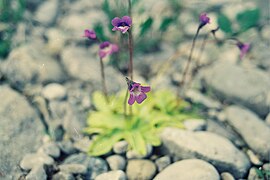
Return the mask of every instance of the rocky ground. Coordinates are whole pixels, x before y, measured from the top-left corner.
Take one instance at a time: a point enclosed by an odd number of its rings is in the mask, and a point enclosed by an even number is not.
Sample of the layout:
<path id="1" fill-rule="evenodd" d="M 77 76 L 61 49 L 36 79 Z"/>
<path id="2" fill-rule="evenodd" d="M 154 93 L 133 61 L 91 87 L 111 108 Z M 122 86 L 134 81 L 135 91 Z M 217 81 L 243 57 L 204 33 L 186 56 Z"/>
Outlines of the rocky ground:
<path id="1" fill-rule="evenodd" d="M 170 128 L 165 129 L 161 135 L 162 146 L 157 148 L 149 146 L 147 156 L 141 156 L 129 150 L 124 140 L 115 144 L 111 153 L 101 157 L 93 157 L 86 154 L 92 140 L 88 137 L 82 135 L 81 131 L 85 127 L 88 113 L 92 111 L 91 93 L 100 88 L 99 64 L 96 53 L 98 49 L 97 45 L 85 46 L 85 41 L 81 36 L 85 28 L 92 28 L 93 23 L 99 21 L 105 24 L 110 22 L 100 9 L 101 1 L 87 1 L 83 0 L 73 1 L 49 0 L 42 3 L 38 0 L 29 0 L 35 10 L 27 11 L 25 15 L 26 20 L 18 25 L 18 30 L 13 39 L 14 48 L 6 59 L 0 60 L 0 179 L 26 179 L 30 180 L 56 179 L 80 179 L 113 180 L 136 179 L 142 180 L 151 179 L 159 180 L 172 179 L 208 179 L 221 179 L 225 180 L 240 179 L 259 179 L 256 169 L 270 170 L 270 58 L 269 48 L 270 26 L 266 24 L 261 31 L 251 30 L 242 34 L 240 38 L 253 43 L 252 52 L 240 63 L 236 63 L 239 55 L 238 49 L 229 44 L 218 48 L 213 44 L 208 45 L 200 63 L 210 65 L 203 67 L 196 76 L 186 96 L 191 102 L 200 103 L 207 115 L 204 120 L 190 120 L 185 122 L 185 130 Z M 186 10 L 180 20 L 187 23 L 182 32 L 172 27 L 164 36 L 160 51 L 149 54 L 136 54 L 134 59 L 135 67 L 135 77 L 159 88 L 175 89 L 174 84 L 182 77 L 179 71 L 186 61 L 191 42 L 187 37 L 194 34 L 196 25 L 190 15 L 197 2 L 186 2 Z M 109 65 L 105 66 L 108 79 L 109 93 L 115 93 L 126 86 L 123 76 Z M 135 14 L 133 19 L 150 15 L 157 16 L 158 12 L 171 13 L 165 1 L 151 1 L 141 4 L 146 10 L 145 14 Z M 230 1 L 217 3 L 209 0 L 207 6 L 221 5 L 224 12 L 231 8 L 254 7 L 254 3 L 247 2 L 243 5 Z M 180 54 L 166 72 L 158 76 L 154 76 L 166 60 L 178 53 Z M 178 39 L 187 39 L 176 47 L 172 42 Z M 204 11 L 206 7 L 202 6 L 200 11 Z"/>

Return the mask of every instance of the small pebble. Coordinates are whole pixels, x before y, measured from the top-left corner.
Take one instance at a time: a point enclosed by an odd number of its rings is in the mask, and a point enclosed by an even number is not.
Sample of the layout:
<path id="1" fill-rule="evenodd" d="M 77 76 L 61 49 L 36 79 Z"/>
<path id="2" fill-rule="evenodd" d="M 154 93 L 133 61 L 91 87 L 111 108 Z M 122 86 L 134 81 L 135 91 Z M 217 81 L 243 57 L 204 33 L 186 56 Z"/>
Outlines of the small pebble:
<path id="1" fill-rule="evenodd" d="M 59 165 L 59 167 L 60 171 L 70 174 L 85 174 L 87 173 L 87 169 L 84 165 L 80 164 L 62 164 L 64 165 Z"/>
<path id="2" fill-rule="evenodd" d="M 42 93 L 42 94 L 46 99 L 51 100 L 61 100 L 65 98 L 67 94 L 66 88 L 60 84 L 54 83 L 52 83 L 47 85 L 43 88 Z"/>
<path id="3" fill-rule="evenodd" d="M 42 152 L 54 158 L 58 158 L 60 155 L 60 150 L 56 143 L 52 142 L 50 142 L 45 144 L 39 149 L 38 153 L 39 152 Z"/>
<path id="4" fill-rule="evenodd" d="M 135 160 L 129 160 L 127 166 L 126 171 L 128 178 L 128 179 L 133 180 L 145 180 L 152 179 L 154 176 L 156 172 L 156 168 L 155 164 L 152 161 L 148 160 L 144 160 L 139 159 Z"/>
<path id="5" fill-rule="evenodd" d="M 107 161 L 109 166 L 111 170 L 124 170 L 126 165 L 126 161 L 125 158 L 121 157 L 123 156 L 117 155 L 113 155 L 108 157 L 107 156 L 106 161 Z"/>
<path id="6" fill-rule="evenodd" d="M 164 156 L 162 157 L 161 157 L 155 160 L 155 165 L 156 163 L 159 172 L 166 168 L 167 166 L 171 164 L 171 161 L 170 156 Z"/>
<path id="7" fill-rule="evenodd" d="M 221 172 L 221 180 L 235 180 L 235 179 L 231 174 L 227 172 L 223 172 L 222 174 Z"/>
<path id="8" fill-rule="evenodd" d="M 68 140 L 64 141 L 63 141 L 58 144 L 62 152 L 64 152 L 66 154 L 72 154 L 76 152 L 76 151 L 75 147 L 74 147 L 72 142 Z"/>
<path id="9" fill-rule="evenodd" d="M 34 154 L 26 154 L 23 158 L 20 163 L 20 167 L 25 170 L 30 170 L 38 165 L 42 165 L 41 166 L 45 164 L 48 165 L 52 165 L 54 162 L 54 160 L 49 156 L 43 153 L 36 153 Z"/>
<path id="10" fill-rule="evenodd" d="M 250 150 L 246 150 L 248 151 L 246 152 L 249 158 L 252 163 L 253 164 L 259 166 L 261 166 L 263 164 L 259 159 L 254 153 L 254 152 Z"/>
<path id="11" fill-rule="evenodd" d="M 88 152 L 89 150 L 90 145 L 92 141 L 87 137 L 83 137 L 85 138 L 82 138 L 74 142 L 74 147 L 80 151 L 83 152 Z"/>
<path id="12" fill-rule="evenodd" d="M 188 119 L 183 122 L 183 123 L 186 129 L 192 131 L 200 131 L 205 130 L 206 126 L 206 124 L 205 120 L 199 119 Z"/>
<path id="13" fill-rule="evenodd" d="M 70 174 L 63 172 L 59 171 L 61 172 L 56 173 L 58 174 L 53 175 L 52 180 L 75 180 L 74 176 L 71 174 Z"/>
<path id="14" fill-rule="evenodd" d="M 126 174 L 122 171 L 121 170 L 117 170 L 115 171 L 111 171 L 104 173 L 101 174 L 96 177 L 95 180 L 127 180 Z"/>
<path id="15" fill-rule="evenodd" d="M 39 166 L 35 166 L 26 177 L 25 179 L 28 180 L 47 180 L 47 175 L 43 167 L 43 165 L 37 165 Z"/>
<path id="16" fill-rule="evenodd" d="M 150 145 L 147 145 L 147 151 L 146 155 L 142 155 L 133 150 L 131 150 L 127 151 L 126 155 L 127 159 L 141 159 L 149 157 L 152 153 L 153 149 L 154 148 Z"/>
<path id="17" fill-rule="evenodd" d="M 116 143 L 115 143 L 113 147 L 113 149 L 114 153 L 119 154 L 123 154 L 127 151 L 128 147 L 128 143 L 125 141 L 120 141 Z"/>

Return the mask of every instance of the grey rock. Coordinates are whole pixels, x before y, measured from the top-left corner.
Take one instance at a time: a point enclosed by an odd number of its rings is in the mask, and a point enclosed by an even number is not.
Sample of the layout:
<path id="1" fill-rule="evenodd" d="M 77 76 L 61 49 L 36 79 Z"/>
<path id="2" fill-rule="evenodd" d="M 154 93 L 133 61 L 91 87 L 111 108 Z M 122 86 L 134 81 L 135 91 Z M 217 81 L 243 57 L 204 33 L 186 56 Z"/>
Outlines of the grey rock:
<path id="1" fill-rule="evenodd" d="M 80 151 L 83 152 L 87 153 L 89 150 L 89 148 L 92 142 L 88 137 L 85 137 L 81 138 L 81 137 L 77 139 L 76 140 L 74 143 L 74 147 Z"/>
<path id="2" fill-rule="evenodd" d="M 254 167 L 252 167 L 249 172 L 248 177 L 247 179 L 250 180 L 261 180 L 261 178 L 259 178 L 258 173 L 257 175 L 256 168 Z"/>
<path id="3" fill-rule="evenodd" d="M 151 179 L 153 178 L 156 172 L 156 168 L 155 164 L 151 161 L 147 160 L 137 160 L 133 159 L 135 160 L 129 160 L 127 166 L 126 171 L 128 178 L 128 179 L 132 180 Z"/>
<path id="4" fill-rule="evenodd" d="M 83 153 L 78 153 L 80 154 L 74 154 L 70 156 L 66 159 L 65 158 L 64 164 L 71 164 L 75 163 L 78 164 L 82 164 L 86 166 L 87 168 L 86 180 L 87 179 L 93 179 L 100 174 L 104 173 L 108 171 L 108 166 L 105 160 L 102 159 L 97 157 L 91 157 Z"/>
<path id="5" fill-rule="evenodd" d="M 58 13 L 59 5 L 59 1 L 57 0 L 48 0 L 50 1 L 45 1 L 41 4 L 36 12 L 36 14 L 35 19 L 39 22 L 44 25 L 49 25 L 53 24 L 56 19 Z"/>
<path id="6" fill-rule="evenodd" d="M 225 62 L 219 61 L 211 66 L 205 69 L 201 72 L 202 76 L 202 80 L 205 84 L 205 88 L 215 94 L 219 99 L 243 105 L 253 110 L 257 113 L 263 116 L 269 113 L 270 103 L 270 91 L 269 93 L 270 85 L 270 76 L 266 73 L 256 68 L 246 68 L 238 66 Z"/>
<path id="7" fill-rule="evenodd" d="M 265 121 L 268 125 L 269 127 L 270 125 L 270 113 L 269 113 L 266 118 Z"/>
<path id="8" fill-rule="evenodd" d="M 66 47 L 63 51 L 61 55 L 62 57 L 62 62 L 69 75 L 77 79 L 81 80 L 85 82 L 89 82 L 95 89 L 101 90 L 101 79 L 100 70 L 99 59 L 88 51 L 88 50 L 75 47 Z M 105 66 L 105 71 L 106 83 L 108 90 L 108 92 L 116 92 L 120 90 L 122 88 L 126 87 L 126 84 L 124 80 L 123 81 L 123 76 L 121 75 L 115 70 L 110 66 Z M 115 82 L 113 83 L 108 83 L 110 82 Z"/>
<path id="9" fill-rule="evenodd" d="M 153 149 L 153 148 L 152 146 L 148 144 L 147 147 L 147 151 L 145 155 L 140 154 L 137 152 L 133 150 L 131 150 L 127 151 L 126 155 L 127 159 L 141 159 L 149 157 L 152 153 Z"/>
<path id="10" fill-rule="evenodd" d="M 128 147 L 128 143 L 125 141 L 120 141 L 116 143 L 115 143 L 113 147 L 113 152 L 117 154 L 123 154 L 127 152 Z"/>
<path id="11" fill-rule="evenodd" d="M 222 174 L 221 172 L 221 180 L 235 180 L 235 179 L 231 174 L 227 172 L 223 172 Z"/>
<path id="12" fill-rule="evenodd" d="M 72 154 L 76 152 L 76 151 L 75 147 L 74 147 L 72 142 L 69 140 L 65 140 L 59 143 L 58 144 L 62 152 L 64 152 L 66 154 Z"/>
<path id="13" fill-rule="evenodd" d="M 85 165 L 79 164 L 61 164 L 63 165 L 59 165 L 59 167 L 60 171 L 64 172 L 68 174 L 85 174 L 87 173 L 87 169 Z"/>
<path id="14" fill-rule="evenodd" d="M 74 176 L 71 174 L 65 173 L 60 171 L 60 172 L 57 173 L 53 175 L 52 180 L 75 180 Z"/>
<path id="15" fill-rule="evenodd" d="M 31 106 L 28 102 L 27 99 L 9 87 L 4 85 L 0 85 L 0 136 L 0 171 L 4 179 L 12 179 L 14 174 L 20 171 L 18 166 L 19 162 L 25 154 L 38 150 L 37 149 L 41 144 L 42 138 L 44 134 L 44 128 L 42 123 L 35 110 Z"/>
<path id="16" fill-rule="evenodd" d="M 206 126 L 206 121 L 202 119 L 188 119 L 184 121 L 183 124 L 186 130 L 195 131 L 200 131 L 205 130 Z"/>
<path id="17" fill-rule="evenodd" d="M 35 166 L 26 177 L 26 180 L 47 180 L 47 175 L 42 165 L 38 165 L 40 166 Z"/>
<path id="18" fill-rule="evenodd" d="M 35 154 L 27 154 L 25 155 L 20 163 L 20 167 L 25 170 L 29 170 L 33 169 L 36 165 L 53 165 L 54 161 L 51 157 L 43 153 L 37 153 Z"/>
<path id="19" fill-rule="evenodd" d="M 237 106 L 231 106 L 227 108 L 226 107 L 227 120 L 230 125 L 232 125 L 235 130 L 241 135 L 244 140 L 252 150 L 256 153 L 261 156 L 262 159 L 269 160 L 270 145 L 269 141 L 270 133 L 270 129 L 264 121 L 260 119 L 257 115 L 247 109 Z"/>
<path id="20" fill-rule="evenodd" d="M 52 142 L 49 142 L 45 144 L 40 148 L 39 152 L 42 152 L 54 158 L 58 158 L 60 155 L 60 150 L 56 143 Z"/>
<path id="21" fill-rule="evenodd" d="M 116 170 L 114 171 L 110 171 L 106 173 L 101 174 L 96 177 L 95 180 L 127 180 L 126 174 L 122 171 L 120 170 Z"/>
<path id="22" fill-rule="evenodd" d="M 228 125 L 218 121 L 212 119 L 208 119 L 207 122 L 207 131 L 217 134 L 226 138 L 233 142 L 237 147 L 241 147 L 245 146 L 245 143 L 237 133 L 229 126 Z"/>
<path id="23" fill-rule="evenodd" d="M 46 99 L 51 100 L 60 100 L 65 98 L 67 93 L 67 92 L 64 86 L 61 85 L 56 83 L 52 83 L 47 85 L 43 88 L 42 93 L 42 94 Z"/>
<path id="24" fill-rule="evenodd" d="M 253 165 L 261 166 L 263 163 L 264 162 L 261 162 L 259 158 L 257 158 L 259 157 L 255 155 L 254 152 L 248 149 L 246 152 L 246 153 L 248 156 L 250 160 Z"/>
<path id="25" fill-rule="evenodd" d="M 66 39 L 67 39 L 65 32 L 66 31 L 61 30 L 58 28 L 53 27 L 48 29 L 47 29 L 45 33 L 46 37 L 48 40 L 47 46 L 48 52 L 52 55 L 58 55 L 63 50 L 66 43 Z"/>
<path id="26" fill-rule="evenodd" d="M 18 89 L 23 89 L 26 85 L 31 84 L 45 83 L 52 82 L 62 82 L 65 78 L 64 74 L 59 64 L 53 58 L 49 56 L 41 45 L 37 43 L 38 44 L 29 44 L 23 45 L 17 48 L 13 49 L 8 58 L 0 67 L 3 74 L 12 85 Z"/>
<path id="27" fill-rule="evenodd" d="M 161 157 L 155 160 L 155 163 L 157 167 L 159 172 L 161 171 L 171 164 L 171 160 L 170 156 L 165 156 Z"/>
<path id="28" fill-rule="evenodd" d="M 163 144 L 161 148 L 161 151 L 169 153 L 173 156 L 183 159 L 194 158 L 199 158 L 209 162 L 215 166 L 220 172 L 226 171 L 232 173 L 235 177 L 239 178 L 244 177 L 247 171 L 250 166 L 250 163 L 246 155 L 236 148 L 230 141 L 226 139 L 221 136 L 211 133 L 207 132 L 196 132 L 186 131 L 174 128 L 166 128 L 161 134 L 161 139 Z"/>
<path id="29" fill-rule="evenodd" d="M 107 156 L 106 161 L 107 161 L 109 166 L 111 170 L 124 170 L 126 165 L 126 161 L 125 158 L 121 157 L 123 156 L 117 155 L 113 155 L 108 157 Z"/>
<path id="30" fill-rule="evenodd" d="M 198 91 L 194 90 L 191 89 L 186 92 L 186 97 L 190 99 L 195 103 L 201 104 L 202 105 L 206 107 L 207 108 L 220 109 L 221 107 L 221 106 L 220 102 L 214 100 L 204 95 Z"/>
<path id="31" fill-rule="evenodd" d="M 184 160 L 176 162 L 172 164 L 166 168 L 155 177 L 154 180 L 168 180 L 166 179 L 175 180 L 186 180 L 190 179 L 195 180 L 219 180 L 220 178 L 218 173 L 214 166 L 202 160 L 196 159 L 186 159 L 188 160 Z"/>
<path id="32" fill-rule="evenodd" d="M 267 163 L 263 165 L 263 170 L 270 171 L 270 163 Z"/>

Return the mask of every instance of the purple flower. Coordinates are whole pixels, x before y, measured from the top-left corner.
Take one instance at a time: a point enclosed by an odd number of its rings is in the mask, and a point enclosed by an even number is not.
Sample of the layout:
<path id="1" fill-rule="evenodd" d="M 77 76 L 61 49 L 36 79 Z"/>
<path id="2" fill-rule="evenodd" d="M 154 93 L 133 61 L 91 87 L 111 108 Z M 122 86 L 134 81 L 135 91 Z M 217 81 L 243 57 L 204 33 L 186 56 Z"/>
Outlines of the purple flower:
<path id="1" fill-rule="evenodd" d="M 135 101 L 139 104 L 141 104 L 147 97 L 147 95 L 145 93 L 149 92 L 151 90 L 150 86 L 141 86 L 141 84 L 139 83 L 137 83 L 128 79 L 127 77 L 126 79 L 128 86 L 128 88 L 130 95 L 128 102 L 129 105 L 133 105 Z"/>
<path id="2" fill-rule="evenodd" d="M 86 30 L 88 29 L 84 30 L 84 36 L 82 37 L 88 37 L 86 38 L 91 39 L 95 40 L 96 38 L 96 34 L 94 30 Z"/>
<path id="3" fill-rule="evenodd" d="M 103 58 L 107 56 L 107 55 L 111 55 L 113 53 L 117 52 L 119 49 L 117 45 L 115 44 L 113 44 L 107 41 L 106 41 L 102 43 L 101 43 L 99 47 L 99 54 L 100 58 Z"/>
<path id="4" fill-rule="evenodd" d="M 113 26 L 114 26 L 112 30 L 115 31 L 117 30 L 123 32 L 121 33 L 126 33 L 129 29 L 130 28 L 132 23 L 132 19 L 128 16 L 123 16 L 122 19 L 118 17 L 115 17 L 111 22 Z"/>
<path id="5" fill-rule="evenodd" d="M 210 19 L 204 11 L 203 13 L 201 13 L 199 18 L 200 22 L 200 27 L 204 27 L 203 26 L 210 23 Z"/>
<path id="6" fill-rule="evenodd" d="M 240 50 L 240 59 L 241 59 L 249 52 L 251 48 L 251 44 L 238 42 L 236 44 L 237 46 Z"/>

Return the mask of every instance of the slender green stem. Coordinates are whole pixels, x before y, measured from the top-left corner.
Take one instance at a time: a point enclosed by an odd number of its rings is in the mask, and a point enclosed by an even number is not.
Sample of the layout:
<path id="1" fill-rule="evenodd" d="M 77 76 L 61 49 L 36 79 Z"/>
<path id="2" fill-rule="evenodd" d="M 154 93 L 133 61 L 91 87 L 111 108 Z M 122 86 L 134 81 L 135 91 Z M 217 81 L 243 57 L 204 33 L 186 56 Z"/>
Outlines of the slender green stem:
<path id="1" fill-rule="evenodd" d="M 188 61 L 183 73 L 182 78 L 180 82 L 178 87 L 179 89 L 180 95 L 178 92 L 177 95 L 179 99 L 181 95 L 182 96 L 184 92 L 184 87 L 186 79 L 187 74 L 189 69 L 189 67 L 191 63 L 192 56 L 196 41 L 198 35 L 201 28 L 201 26 L 199 26 L 193 39 L 192 44 L 192 45 L 188 59 Z"/>
<path id="2" fill-rule="evenodd" d="M 127 88 L 124 101 L 123 105 L 124 109 L 124 117 L 127 118 L 127 102 L 128 92 L 128 88 Z"/>
<path id="3" fill-rule="evenodd" d="M 104 65 L 103 62 L 102 58 L 100 58 L 100 63 L 101 71 L 102 85 L 104 95 L 107 102 L 109 103 L 109 100 L 107 90 L 105 79 Z"/>

